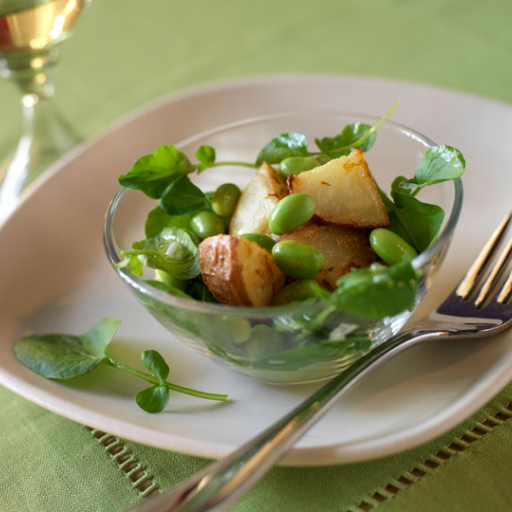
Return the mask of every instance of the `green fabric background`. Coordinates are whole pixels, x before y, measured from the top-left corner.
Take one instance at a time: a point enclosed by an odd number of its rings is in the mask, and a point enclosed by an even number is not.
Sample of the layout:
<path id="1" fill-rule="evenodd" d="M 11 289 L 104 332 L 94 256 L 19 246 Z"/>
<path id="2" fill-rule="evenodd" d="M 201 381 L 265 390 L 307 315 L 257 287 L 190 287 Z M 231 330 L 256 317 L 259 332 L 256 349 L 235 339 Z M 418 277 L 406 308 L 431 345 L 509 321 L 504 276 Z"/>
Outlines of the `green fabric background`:
<path id="1" fill-rule="evenodd" d="M 374 504 L 373 510 L 389 512 L 412 511 L 463 511 L 467 512 L 508 511 L 512 502 L 510 492 L 512 444 L 512 419 L 501 421 L 476 441 L 431 471 L 421 465 L 476 425 L 497 413 L 512 401 L 512 383 L 480 411 L 450 432 L 431 442 L 411 450 L 378 460 L 345 465 L 309 468 L 275 468 L 233 508 L 233 512 L 268 512 L 297 510 L 311 512 L 361 512 L 359 505 L 363 502 Z M 7 462 L 0 483 L 0 511 L 5 512 L 111 512 L 119 511 L 140 499 L 140 494 L 104 448 L 85 427 L 55 415 L 21 399 L 0 387 L 0 441 L 2 460 Z M 210 461 L 155 449 L 127 441 L 122 442 L 161 489 L 166 489 L 205 466 Z M 372 496 L 390 484 L 400 487 L 399 478 L 404 475 L 414 482 L 379 505 Z M 429 472 L 422 479 L 409 473 L 416 467 L 422 467 Z"/>
<path id="2" fill-rule="evenodd" d="M 54 78 L 57 90 L 56 103 L 84 138 L 95 135 L 128 111 L 158 97 L 215 80 L 270 73 L 319 72 L 386 77 L 441 86 L 512 102 L 512 1 L 471 2 L 466 0 L 324 0 L 308 1 L 262 0 L 250 3 L 239 0 L 95 0 L 84 15 L 73 36 L 61 47 L 62 63 Z M 428 445 L 378 461 L 326 468 L 276 468 L 232 510 L 239 511 L 298 511 L 343 512 L 366 501 L 382 512 L 413 511 L 512 511 L 511 479 L 512 475 L 512 421 L 507 421 L 421 478 L 412 477 L 413 483 L 380 504 L 370 499 L 374 492 L 423 462 L 474 424 L 474 418 Z M 86 428 L 43 410 L 0 388 L 0 452 L 4 465 L 0 482 L 0 510 L 7 512 L 117 512 L 140 498 L 137 490 Z M 203 466 L 207 461 L 127 443 L 134 455 L 153 476 L 158 485 L 164 489 Z M 18 95 L 12 85 L 0 80 L 0 151 L 15 143 L 20 125 Z M 511 386 L 475 417 L 480 419 L 512 400 Z"/>

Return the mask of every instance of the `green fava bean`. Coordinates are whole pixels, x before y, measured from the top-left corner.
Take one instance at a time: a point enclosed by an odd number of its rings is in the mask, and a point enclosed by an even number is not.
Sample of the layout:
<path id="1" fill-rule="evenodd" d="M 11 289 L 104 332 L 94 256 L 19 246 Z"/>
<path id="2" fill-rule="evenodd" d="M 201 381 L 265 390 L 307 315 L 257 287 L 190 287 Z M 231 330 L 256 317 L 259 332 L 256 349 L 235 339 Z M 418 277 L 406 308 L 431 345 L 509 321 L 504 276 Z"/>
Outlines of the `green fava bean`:
<path id="1" fill-rule="evenodd" d="M 226 183 L 218 187 L 215 192 L 212 199 L 212 210 L 218 215 L 222 217 L 229 217 L 233 212 L 240 197 L 241 193 L 239 187 L 231 183 Z"/>
<path id="2" fill-rule="evenodd" d="M 182 291 L 186 291 L 188 287 L 187 281 L 176 278 L 172 276 L 168 273 L 159 269 L 155 269 L 155 280 L 159 281 L 171 287 L 176 288 Z"/>
<path id="3" fill-rule="evenodd" d="M 246 342 L 251 336 L 252 332 L 250 323 L 247 319 L 230 316 L 221 316 L 216 318 L 217 325 L 214 328 L 221 339 L 225 339 L 236 345 Z"/>
<path id="4" fill-rule="evenodd" d="M 311 298 L 317 297 L 321 287 L 317 282 L 311 279 L 306 279 L 304 280 L 298 280 L 284 287 L 277 295 L 273 301 L 274 305 L 282 305 L 305 300 Z"/>
<path id="5" fill-rule="evenodd" d="M 324 256 L 320 251 L 313 247 L 301 244 L 293 240 L 286 240 L 275 244 L 272 250 L 272 254 L 275 262 L 280 269 L 287 275 L 299 279 L 309 279 L 317 275 L 324 265 Z"/>
<path id="6" fill-rule="evenodd" d="M 302 172 L 310 170 L 322 164 L 315 158 L 309 157 L 289 157 L 281 161 L 278 172 L 285 178 L 292 175 L 297 175 Z"/>
<path id="7" fill-rule="evenodd" d="M 192 230 L 198 237 L 202 239 L 224 233 L 226 228 L 223 219 L 211 211 L 209 210 L 203 210 L 198 213 L 191 219 L 190 224 Z"/>
<path id="8" fill-rule="evenodd" d="M 271 238 L 266 235 L 261 234 L 257 233 L 248 233 L 240 235 L 241 237 L 251 241 L 255 242 L 259 245 L 265 249 L 270 252 L 272 251 L 272 247 L 277 243 Z"/>
<path id="9" fill-rule="evenodd" d="M 272 233 L 279 235 L 292 231 L 311 219 L 315 211 L 315 200 L 308 194 L 299 193 L 288 195 L 278 202 L 271 214 L 269 221 L 269 228 Z"/>
<path id="10" fill-rule="evenodd" d="M 375 252 L 383 261 L 389 265 L 391 265 L 402 262 L 410 261 L 416 257 L 418 253 L 412 246 L 401 237 L 395 233 L 387 229 L 381 228 L 376 228 L 370 234 L 370 243 L 372 248 Z"/>

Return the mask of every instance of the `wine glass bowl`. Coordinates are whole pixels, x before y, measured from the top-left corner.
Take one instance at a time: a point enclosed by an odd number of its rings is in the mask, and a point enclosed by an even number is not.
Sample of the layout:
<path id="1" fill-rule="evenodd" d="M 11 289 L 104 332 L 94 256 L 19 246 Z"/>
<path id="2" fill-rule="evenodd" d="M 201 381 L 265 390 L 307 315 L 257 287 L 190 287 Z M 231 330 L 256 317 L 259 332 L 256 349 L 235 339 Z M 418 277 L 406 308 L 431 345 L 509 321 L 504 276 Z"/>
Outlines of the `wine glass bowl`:
<path id="1" fill-rule="evenodd" d="M 148 284 L 145 280 L 155 278 L 149 270 L 140 278 L 125 268 L 114 269 L 137 299 L 172 335 L 210 359 L 230 369 L 270 383 L 302 383 L 332 377 L 401 328 L 413 312 L 406 309 L 398 314 L 380 319 L 370 319 L 331 309 L 322 302 L 258 308 L 238 307 L 190 300 L 171 295 Z M 210 145 L 216 149 L 219 160 L 254 161 L 261 147 L 277 134 L 292 130 L 306 134 L 308 141 L 327 133 L 337 133 L 345 125 L 358 121 L 373 125 L 378 119 L 368 116 L 322 112 L 283 113 L 249 120 L 203 133 L 177 144 L 179 149 L 191 157 L 200 145 Z M 388 191 L 396 175 L 412 176 L 419 162 L 433 142 L 413 130 L 391 122 L 386 122 L 379 128 L 376 142 L 366 156 L 375 178 L 384 191 Z M 156 204 L 139 191 L 124 189 L 117 194 L 108 209 L 104 229 L 104 243 L 110 263 L 117 264 L 123 259 L 121 251 L 130 249 L 133 241 L 144 239 L 144 219 Z M 440 184 L 425 190 L 422 199 L 442 207 L 446 213 L 443 225 L 435 242 L 413 260 L 412 265 L 421 277 L 415 300 L 415 306 L 422 300 L 446 253 L 461 209 L 462 191 L 460 180 Z M 243 188 L 254 173 L 237 167 L 218 167 L 194 176 L 194 182 L 204 191 L 215 190 L 221 183 L 232 182 Z"/>
<path id="2" fill-rule="evenodd" d="M 68 37 L 87 1 L 88 0 L 52 0 L 44 2 L 27 2 L 22 0 L 14 11 L 9 12 L 6 7 L 5 12 L 0 11 L 0 54 L 2 58 L 2 74 L 7 77 L 20 74 L 19 80 L 22 81 L 23 75 L 31 78 L 34 71 L 38 71 L 56 63 L 55 45 Z M 40 82 L 40 78 L 34 81 Z"/>
<path id="3" fill-rule="evenodd" d="M 55 109 L 51 100 L 54 90 L 51 75 L 58 61 L 58 44 L 67 38 L 89 0 L 0 0 L 0 75 L 15 83 L 21 92 L 21 102 L 23 118 L 22 133 L 17 147 L 10 156 L 5 157 L 0 166 L 0 220 L 14 209 L 22 192 L 55 160 L 79 142 L 79 138 Z"/>

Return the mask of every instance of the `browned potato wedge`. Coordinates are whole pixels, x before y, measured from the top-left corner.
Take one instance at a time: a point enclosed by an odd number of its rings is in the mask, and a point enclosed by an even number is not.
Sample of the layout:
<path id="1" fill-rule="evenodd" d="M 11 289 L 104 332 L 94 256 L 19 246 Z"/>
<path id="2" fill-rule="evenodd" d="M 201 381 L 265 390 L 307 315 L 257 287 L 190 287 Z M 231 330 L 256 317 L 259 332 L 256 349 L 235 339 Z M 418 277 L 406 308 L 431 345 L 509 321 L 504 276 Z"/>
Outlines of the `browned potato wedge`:
<path id="1" fill-rule="evenodd" d="M 229 228 L 229 233 L 234 236 L 238 236 L 245 233 L 257 233 L 271 235 L 268 227 L 268 223 L 271 213 L 278 201 L 288 194 L 288 191 L 285 180 L 268 163 L 263 163 L 254 176 L 243 190 L 232 217 Z"/>
<path id="2" fill-rule="evenodd" d="M 342 156 L 314 169 L 288 178 L 288 186 L 291 193 L 306 193 L 311 195 L 316 203 L 315 218 L 325 223 L 348 227 L 363 228 L 370 228 L 383 227 L 389 225 L 389 220 L 386 210 L 361 150 L 355 149 L 347 156 Z"/>
<path id="3" fill-rule="evenodd" d="M 271 254 L 255 242 L 223 234 L 207 238 L 198 245 L 198 258 L 202 276 L 207 287 L 217 300 L 224 304 L 240 306 L 267 306 L 271 304 L 275 296 L 285 284 L 285 276 L 275 263 Z"/>
<path id="4" fill-rule="evenodd" d="M 325 260 L 324 266 L 320 272 L 314 279 L 320 284 L 329 290 L 336 290 L 336 281 L 353 267 L 361 268 L 366 267 L 375 261 L 376 255 L 370 246 L 367 234 L 355 229 L 329 225 L 317 225 L 313 223 L 308 223 L 291 232 L 281 236 L 279 240 L 294 240 L 300 243 L 314 247 L 322 252 Z"/>

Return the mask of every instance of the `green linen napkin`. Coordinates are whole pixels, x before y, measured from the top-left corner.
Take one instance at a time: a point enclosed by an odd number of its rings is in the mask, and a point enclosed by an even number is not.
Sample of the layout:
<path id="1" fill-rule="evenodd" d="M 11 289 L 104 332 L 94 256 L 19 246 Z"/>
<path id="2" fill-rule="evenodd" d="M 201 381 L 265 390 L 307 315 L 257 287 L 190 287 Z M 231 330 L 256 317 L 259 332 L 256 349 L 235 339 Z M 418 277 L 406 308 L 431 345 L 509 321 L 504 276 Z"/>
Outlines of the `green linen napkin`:
<path id="1" fill-rule="evenodd" d="M 233 508 L 233 512 L 283 512 L 292 510 L 312 512 L 358 512 L 375 509 L 385 512 L 412 511 L 444 512 L 469 511 L 508 511 L 511 505 L 510 482 L 512 478 L 512 383 L 477 413 L 450 432 L 431 442 L 414 449 L 385 458 L 353 464 L 310 468 L 276 467 Z M 3 471 L 0 481 L 1 511 L 9 512 L 117 512 L 136 502 L 152 492 L 161 492 L 207 465 L 210 461 L 151 448 L 90 429 L 42 409 L 0 387 L 0 424 Z"/>

